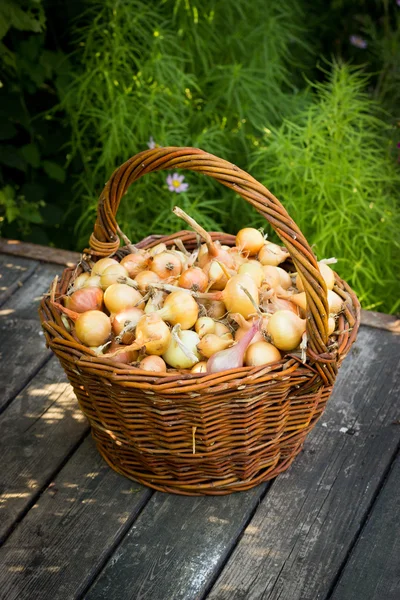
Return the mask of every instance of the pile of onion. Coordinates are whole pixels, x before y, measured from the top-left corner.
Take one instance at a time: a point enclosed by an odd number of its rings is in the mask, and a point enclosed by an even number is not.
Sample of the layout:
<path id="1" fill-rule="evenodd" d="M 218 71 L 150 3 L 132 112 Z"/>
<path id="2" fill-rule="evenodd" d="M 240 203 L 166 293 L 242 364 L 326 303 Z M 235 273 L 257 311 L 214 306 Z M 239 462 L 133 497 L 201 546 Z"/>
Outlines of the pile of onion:
<path id="1" fill-rule="evenodd" d="M 120 261 L 113 257 L 103 258 L 91 265 L 91 270 L 77 274 L 66 295 L 52 302 L 60 309 L 65 326 L 80 345 L 86 346 L 96 355 L 113 361 L 116 367 L 137 369 L 159 376 L 182 372 L 199 376 L 242 367 L 258 368 L 281 361 L 286 353 L 298 353 L 305 357 L 307 303 L 303 280 L 286 261 L 289 257 L 287 249 L 267 240 L 262 231 L 247 226 L 238 232 L 235 246 L 229 247 L 216 240 L 181 209 L 177 207 L 173 211 L 194 229 L 202 243 L 195 251 L 189 252 L 180 239 L 171 248 L 162 243 L 144 251 L 129 244 L 130 252 Z M 335 273 L 327 263 L 336 261 L 329 259 L 318 264 L 326 285 L 329 310 L 328 335 L 335 335 L 336 317 L 343 309 L 342 297 L 335 291 Z"/>

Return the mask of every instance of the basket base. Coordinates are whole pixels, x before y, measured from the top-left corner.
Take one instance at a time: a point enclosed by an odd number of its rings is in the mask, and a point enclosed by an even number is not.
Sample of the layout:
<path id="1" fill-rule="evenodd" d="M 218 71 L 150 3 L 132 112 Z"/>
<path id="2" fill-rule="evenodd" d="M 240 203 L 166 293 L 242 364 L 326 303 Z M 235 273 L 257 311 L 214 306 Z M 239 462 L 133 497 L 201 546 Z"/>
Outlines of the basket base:
<path id="1" fill-rule="evenodd" d="M 141 465 L 122 462 L 115 453 L 110 454 L 110 446 L 102 444 L 95 436 L 97 449 L 109 466 L 116 472 L 140 484 L 158 491 L 189 496 L 216 495 L 227 495 L 236 492 L 248 490 L 266 481 L 274 478 L 281 473 L 287 470 L 303 446 L 303 438 L 292 449 L 290 456 L 276 461 L 271 465 L 260 469 L 255 476 L 247 480 L 240 480 L 234 477 L 221 478 L 213 480 L 197 478 L 189 483 L 170 478 L 159 476 L 154 473 L 146 472 Z"/>

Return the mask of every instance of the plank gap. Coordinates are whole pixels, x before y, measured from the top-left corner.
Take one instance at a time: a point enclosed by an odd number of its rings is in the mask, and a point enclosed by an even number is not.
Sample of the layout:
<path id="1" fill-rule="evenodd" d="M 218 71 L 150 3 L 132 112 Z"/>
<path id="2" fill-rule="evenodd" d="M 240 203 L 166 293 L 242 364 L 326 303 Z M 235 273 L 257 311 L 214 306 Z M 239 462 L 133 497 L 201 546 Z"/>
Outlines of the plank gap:
<path id="1" fill-rule="evenodd" d="M 203 594 L 199 598 L 199 600 L 206 600 L 206 599 L 217 580 L 221 574 L 227 563 L 230 559 L 237 545 L 241 540 L 244 535 L 245 531 L 250 523 L 259 507 L 259 506 L 273 486 L 276 480 L 272 480 L 267 482 L 265 490 L 261 494 L 257 503 L 253 508 L 247 519 L 244 524 L 242 530 L 233 542 L 231 547 L 227 550 L 226 554 L 222 559 L 219 567 L 210 579 L 209 583 L 206 586 Z"/>
<path id="2" fill-rule="evenodd" d="M 0 294 L 0 307 L 4 305 L 11 297 L 14 293 L 20 289 L 32 276 L 37 270 L 39 266 L 39 263 L 32 261 L 32 264 L 28 267 L 27 267 L 26 271 L 22 271 L 20 275 L 17 280 L 13 281 L 7 288 L 7 289 Z"/>
<path id="3" fill-rule="evenodd" d="M 15 520 L 0 538 L 0 547 L 6 542 L 16 527 L 20 524 L 31 509 L 37 502 L 53 480 L 60 472 L 82 444 L 91 431 L 89 425 L 87 429 L 67 454 L 62 461 L 51 473 L 44 483 L 31 498 L 29 502 L 21 511 Z"/>
<path id="4" fill-rule="evenodd" d="M 140 516 L 143 511 L 146 507 L 155 492 L 148 487 L 149 494 L 143 498 L 143 502 L 138 509 L 132 513 L 130 519 L 127 520 L 125 527 L 115 541 L 109 548 L 105 554 L 101 564 L 94 571 L 91 575 L 89 580 L 82 590 L 78 592 L 74 599 L 75 600 L 84 600 L 86 595 L 96 582 L 100 576 L 104 568 L 107 564 L 130 530 L 133 524 Z"/>
<path id="5" fill-rule="evenodd" d="M 3 406 L 0 406 L 0 415 L 6 410 L 17 396 L 27 387 L 31 384 L 33 380 L 38 374 L 41 370 L 51 359 L 55 355 L 49 350 L 48 354 L 45 356 L 43 361 L 39 363 L 35 369 L 30 373 L 30 377 L 28 381 L 23 382 L 22 387 L 17 388 L 13 394 L 9 399 L 4 402 Z"/>
<path id="6" fill-rule="evenodd" d="M 330 600 L 334 594 L 343 572 L 345 569 L 353 553 L 355 547 L 363 531 L 385 485 L 389 477 L 396 459 L 400 456 L 400 442 L 399 442 L 387 466 L 383 472 L 382 477 L 363 517 L 344 558 L 338 569 L 326 596 L 324 600 Z"/>

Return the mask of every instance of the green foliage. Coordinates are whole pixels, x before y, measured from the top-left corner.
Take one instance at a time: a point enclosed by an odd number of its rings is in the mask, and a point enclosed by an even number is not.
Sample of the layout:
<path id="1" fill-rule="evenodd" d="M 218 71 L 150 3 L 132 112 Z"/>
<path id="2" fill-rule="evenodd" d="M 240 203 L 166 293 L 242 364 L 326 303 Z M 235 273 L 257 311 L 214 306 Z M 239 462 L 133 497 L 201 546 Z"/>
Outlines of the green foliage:
<path id="1" fill-rule="evenodd" d="M 250 20 L 247 0 L 231 3 L 206 0 L 200 6 L 171 0 L 151 4 L 142 0 L 123 0 L 116 5 L 112 0 L 94 1 L 84 23 L 77 28 L 77 43 L 81 45 L 81 63 L 75 73 L 73 82 L 63 99 L 72 127 L 71 156 L 80 156 L 85 168 L 76 181 L 75 199 L 82 204 L 77 229 L 81 246 L 85 244 L 91 229 L 98 194 L 115 167 L 132 155 L 145 148 L 152 135 L 159 145 L 191 145 L 200 147 L 245 165 L 266 121 L 278 122 L 280 115 L 291 110 L 295 98 L 302 96 L 295 85 L 299 51 L 307 52 L 303 37 L 303 15 L 296 0 L 280 4 L 254 0 Z M 166 174 L 157 174 L 136 185 L 134 191 L 124 200 L 119 216 L 120 225 L 136 240 L 154 232 L 176 230 L 182 225 L 170 216 L 171 195 L 164 184 Z M 191 191 L 185 197 L 186 208 L 192 213 L 200 203 L 203 217 L 215 220 L 235 226 L 228 218 L 223 219 L 231 202 L 229 193 L 204 178 L 188 176 Z"/>
<path id="2" fill-rule="evenodd" d="M 388 129 L 377 106 L 364 91 L 367 81 L 360 71 L 345 65 L 335 64 L 325 83 L 314 85 L 314 102 L 293 119 L 285 119 L 280 127 L 272 129 L 257 152 L 255 169 L 272 192 L 277 194 L 295 220 L 320 258 L 335 256 L 339 259 L 337 271 L 355 288 L 364 307 L 375 308 L 388 312 L 397 309 L 400 290 L 398 276 L 400 265 L 399 209 L 395 200 L 400 184 L 400 173 L 397 165 L 391 160 L 387 134 Z"/>
<path id="3" fill-rule="evenodd" d="M 65 54 L 58 49 L 50 50 L 46 45 L 46 39 L 43 31 L 45 22 L 44 11 L 41 1 L 33 1 L 0 4 L 0 34 L 5 36 L 0 46 L 0 58 L 2 63 L 4 78 L 0 87 L 0 117 L 3 124 L 0 135 L 0 233 L 46 244 L 53 242 L 52 232 L 60 227 L 65 209 L 63 204 L 67 199 L 68 189 L 65 185 L 66 177 L 64 166 L 66 160 L 64 146 L 69 138 L 69 131 L 58 115 L 48 115 L 48 110 L 58 102 L 58 95 L 68 80 L 69 62 Z M 68 239 L 58 232 L 57 244 L 66 244 Z M 18 32 L 21 30 L 32 32 L 28 35 Z"/>

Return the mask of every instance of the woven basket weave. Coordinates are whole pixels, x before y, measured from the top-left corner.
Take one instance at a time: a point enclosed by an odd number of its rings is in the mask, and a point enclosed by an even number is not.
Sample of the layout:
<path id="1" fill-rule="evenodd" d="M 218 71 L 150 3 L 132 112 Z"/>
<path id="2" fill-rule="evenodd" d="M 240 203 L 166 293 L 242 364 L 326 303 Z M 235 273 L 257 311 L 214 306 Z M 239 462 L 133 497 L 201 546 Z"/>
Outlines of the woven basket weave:
<path id="1" fill-rule="evenodd" d="M 344 308 L 338 319 L 336 334 L 328 340 L 326 287 L 319 271 L 315 257 L 302 233 L 276 198 L 251 176 L 234 165 L 199 149 L 167 147 L 144 151 L 130 159 L 115 171 L 100 196 L 97 218 L 87 254 L 94 260 L 115 254 L 119 259 L 130 250 L 120 248 L 119 229 L 115 218 L 121 198 L 132 183 L 147 173 L 168 169 L 188 169 L 210 176 L 239 194 L 262 214 L 272 226 L 290 253 L 293 267 L 301 276 L 308 302 L 307 325 L 308 345 L 306 365 L 297 356 L 287 355 L 278 363 L 262 367 L 243 367 L 211 375 L 169 374 L 155 375 L 96 356 L 89 348 L 79 344 L 65 328 L 60 312 L 47 297 L 42 300 L 39 310 L 48 345 L 58 357 L 73 387 L 82 410 L 89 420 L 98 449 L 109 465 L 121 474 L 158 490 L 190 495 L 225 494 L 250 488 L 279 474 L 287 468 L 301 449 L 306 436 L 322 413 L 333 386 L 340 364 L 355 340 L 360 321 L 360 305 L 354 293 L 337 275 L 334 289 L 344 300 Z M 184 231 L 168 237 L 151 236 L 136 245 L 142 248 L 152 247 L 161 241 L 172 247 L 176 238 L 181 238 L 188 249 L 195 248 L 196 238 L 193 232 Z M 82 265 L 65 270 L 57 286 L 56 295 L 65 293 L 72 280 L 82 271 Z M 213 232 L 212 237 L 228 245 L 234 245 L 234 236 Z"/>

